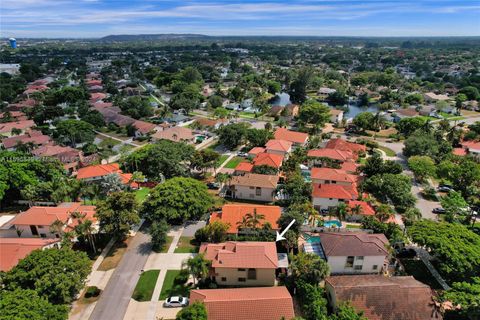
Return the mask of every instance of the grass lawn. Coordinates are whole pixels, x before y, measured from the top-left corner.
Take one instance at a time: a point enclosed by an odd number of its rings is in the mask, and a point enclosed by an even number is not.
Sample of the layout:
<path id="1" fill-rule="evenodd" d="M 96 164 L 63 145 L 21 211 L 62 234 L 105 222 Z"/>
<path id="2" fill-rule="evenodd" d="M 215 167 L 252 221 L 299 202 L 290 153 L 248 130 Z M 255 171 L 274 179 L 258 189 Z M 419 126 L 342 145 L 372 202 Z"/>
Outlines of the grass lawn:
<path id="1" fill-rule="evenodd" d="M 360 229 L 363 227 L 360 225 L 350 224 L 346 224 L 346 228 L 349 229 Z"/>
<path id="2" fill-rule="evenodd" d="M 149 270 L 142 273 L 137 283 L 133 293 L 131 297 L 137 301 L 150 301 L 159 275 L 160 270 Z"/>
<path id="3" fill-rule="evenodd" d="M 173 240 L 173 237 L 171 236 L 167 236 L 167 240 L 166 243 L 163 248 L 161 252 L 159 253 L 167 253 Z"/>
<path id="4" fill-rule="evenodd" d="M 223 164 L 228 157 L 228 155 L 224 154 L 222 155 L 221 155 L 219 159 L 217 161 L 215 165 L 216 169 L 217 168 L 221 166 L 221 164 Z"/>
<path id="5" fill-rule="evenodd" d="M 122 258 L 128 247 L 131 238 L 128 239 L 122 242 L 116 242 L 112 247 L 98 268 L 99 271 L 106 271 L 111 269 L 116 268 L 116 267 Z"/>
<path id="6" fill-rule="evenodd" d="M 135 194 L 135 196 L 138 202 L 141 203 L 143 202 L 149 193 L 150 192 L 150 188 L 142 188 L 140 189 L 139 189 L 134 192 Z"/>
<path id="7" fill-rule="evenodd" d="M 385 152 L 388 157 L 392 157 L 396 156 L 396 153 L 391 149 L 387 147 L 383 146 L 380 146 L 377 148 Z"/>
<path id="8" fill-rule="evenodd" d="M 175 249 L 174 253 L 197 253 L 199 248 L 193 244 L 192 243 L 192 239 L 193 241 L 194 237 L 185 237 L 181 236 L 179 241 L 176 249 Z"/>
<path id="9" fill-rule="evenodd" d="M 243 160 L 244 160 L 244 158 L 238 157 L 233 157 L 224 167 L 224 168 L 233 169 Z"/>
<path id="10" fill-rule="evenodd" d="M 164 300 L 170 296 L 179 295 L 184 297 L 188 297 L 189 295 L 190 288 L 184 285 L 184 283 L 180 283 L 178 278 L 176 282 L 176 277 L 180 278 L 179 276 L 182 270 L 167 270 L 162 289 L 160 295 L 159 300 Z"/>
<path id="11" fill-rule="evenodd" d="M 240 118 L 242 118 L 255 119 L 256 118 L 254 113 L 242 112 L 240 112 L 239 115 Z"/>
<path id="12" fill-rule="evenodd" d="M 415 279 L 428 285 L 434 289 L 443 289 L 440 285 L 432 275 L 425 265 L 421 260 L 409 259 L 400 259 L 403 265 L 407 274 L 412 275 Z"/>
<path id="13" fill-rule="evenodd" d="M 427 120 L 432 121 L 439 120 L 439 119 L 434 117 L 428 116 L 418 116 L 416 117 L 421 118 L 425 120 L 425 121 L 429 121 Z"/>

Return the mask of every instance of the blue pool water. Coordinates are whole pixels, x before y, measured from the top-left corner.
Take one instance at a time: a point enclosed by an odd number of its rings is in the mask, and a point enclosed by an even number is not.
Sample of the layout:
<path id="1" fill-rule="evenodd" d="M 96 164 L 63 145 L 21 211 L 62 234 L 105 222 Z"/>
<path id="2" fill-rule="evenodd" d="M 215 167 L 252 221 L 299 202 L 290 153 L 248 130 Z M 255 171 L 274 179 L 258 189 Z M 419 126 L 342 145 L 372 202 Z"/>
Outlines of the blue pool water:
<path id="1" fill-rule="evenodd" d="M 342 223 L 338 220 L 328 220 L 330 221 L 326 221 L 322 224 L 324 224 L 324 227 L 330 228 L 334 227 L 332 228 L 340 228 L 342 227 Z"/>
<path id="2" fill-rule="evenodd" d="M 311 243 L 315 243 L 320 242 L 320 237 L 316 236 L 312 236 L 308 238 L 307 241 L 307 242 Z"/>

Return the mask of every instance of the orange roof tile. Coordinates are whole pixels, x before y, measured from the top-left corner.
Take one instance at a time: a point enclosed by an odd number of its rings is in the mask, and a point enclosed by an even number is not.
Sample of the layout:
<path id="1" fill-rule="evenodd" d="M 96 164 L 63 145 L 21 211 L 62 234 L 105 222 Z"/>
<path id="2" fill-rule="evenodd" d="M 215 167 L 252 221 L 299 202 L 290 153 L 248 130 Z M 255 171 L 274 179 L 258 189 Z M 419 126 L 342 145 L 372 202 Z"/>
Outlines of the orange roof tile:
<path id="1" fill-rule="evenodd" d="M 337 139 L 332 139 L 327 142 L 326 147 L 327 148 L 354 152 L 352 153 L 365 152 L 366 150 L 366 146 L 359 144 L 346 141 L 339 138 Z"/>
<path id="2" fill-rule="evenodd" d="M 310 157 L 316 157 L 320 158 L 323 157 L 344 162 L 350 160 L 354 160 L 358 157 L 352 151 L 346 150 L 341 150 L 326 148 L 322 149 L 313 149 L 308 151 L 307 156 Z"/>
<path id="3" fill-rule="evenodd" d="M 270 269 L 274 269 L 278 268 L 278 259 L 276 246 L 275 242 L 240 242 L 230 241 L 228 242 L 215 244 L 211 243 L 203 243 L 200 247 L 199 253 L 205 253 L 205 258 L 212 261 L 212 268 L 247 268 Z"/>
<path id="4" fill-rule="evenodd" d="M 320 168 L 312 168 L 311 171 L 311 179 L 328 180 L 340 182 L 356 183 L 358 179 L 358 176 L 347 174 L 344 170 L 322 167 Z"/>
<path id="5" fill-rule="evenodd" d="M 351 200 L 353 201 L 348 201 L 348 207 L 351 209 L 357 206 L 358 204 L 362 209 L 360 215 L 371 216 L 375 215 L 375 211 L 371 205 L 370 207 L 370 204 L 364 201 L 359 201 Z"/>
<path id="6" fill-rule="evenodd" d="M 61 241 L 58 239 L 26 238 L 0 238 L 0 271 L 8 271 L 17 265 L 20 260 L 24 258 L 28 255 L 33 251 L 37 249 L 41 249 L 52 244 Z"/>
<path id="7" fill-rule="evenodd" d="M 251 172 L 253 168 L 253 164 L 249 162 L 241 162 L 235 167 L 235 171 L 250 172 Z"/>
<path id="8" fill-rule="evenodd" d="M 200 290 L 192 290 L 190 293 L 190 302 L 203 302 L 207 310 L 208 320 L 269 320 L 290 319 L 295 316 L 294 312 L 292 299 L 288 291 L 285 287 L 259 287 L 255 288 L 212 289 Z"/>
<path id="9" fill-rule="evenodd" d="M 253 160 L 253 165 L 256 166 L 266 165 L 272 167 L 277 168 L 277 169 L 281 167 L 284 157 L 282 155 L 266 153 L 259 153 Z"/>
<path id="10" fill-rule="evenodd" d="M 284 140 L 272 139 L 273 140 L 269 140 L 266 144 L 266 148 L 264 148 L 268 151 L 269 150 L 275 151 L 288 152 L 290 151 L 292 146 L 292 142 Z"/>
<path id="11" fill-rule="evenodd" d="M 307 142 L 308 140 L 308 134 L 306 133 L 299 132 L 293 131 L 283 128 L 279 128 L 275 131 L 274 135 L 275 139 L 284 140 L 299 144 L 303 144 Z"/>
<path id="12" fill-rule="evenodd" d="M 478 141 L 465 141 L 461 143 L 462 147 L 466 148 L 470 150 L 471 149 L 480 150 L 480 142 Z"/>
<path id="13" fill-rule="evenodd" d="M 275 175 L 268 175 L 248 173 L 242 176 L 236 176 L 232 177 L 230 181 L 230 185 L 248 186 L 257 187 L 271 188 L 275 189 L 278 183 L 279 177 Z"/>
<path id="14" fill-rule="evenodd" d="M 251 149 L 248 153 L 252 155 L 257 155 L 261 153 L 264 153 L 265 152 L 265 148 L 259 147 L 255 147 Z"/>
<path id="15" fill-rule="evenodd" d="M 182 127 L 175 126 L 164 130 L 163 131 L 159 131 L 152 135 L 152 137 L 158 140 L 163 139 L 172 141 L 176 142 L 193 140 L 192 139 L 194 138 L 193 132 L 191 129 Z"/>
<path id="16" fill-rule="evenodd" d="M 344 162 L 341 166 L 341 170 L 345 171 L 347 173 L 355 173 L 360 165 L 356 163 L 348 161 L 346 162 Z"/>
<path id="17" fill-rule="evenodd" d="M 80 180 L 89 178 L 105 176 L 114 173 L 121 173 L 121 171 L 118 163 L 114 163 L 110 164 L 105 164 L 88 166 L 83 168 L 79 168 L 76 178 Z"/>
<path id="18" fill-rule="evenodd" d="M 210 218 L 210 222 L 219 221 L 230 224 L 230 227 L 228 233 L 238 233 L 238 227 L 237 223 L 241 222 L 243 217 L 245 217 L 247 213 L 253 214 L 254 210 L 259 214 L 264 215 L 264 219 L 260 225 L 261 226 L 268 222 L 274 230 L 279 228 L 277 222 L 281 215 L 281 208 L 277 206 L 258 205 L 250 204 L 227 204 L 222 207 L 222 212 L 215 212 L 211 214 Z"/>
<path id="19" fill-rule="evenodd" d="M 312 193 L 313 198 L 329 198 L 336 199 L 353 200 L 358 197 L 358 193 L 355 186 L 349 186 L 334 184 L 313 184 L 313 188 Z"/>
<path id="20" fill-rule="evenodd" d="M 95 211 L 95 206 L 84 206 L 77 202 L 73 203 L 63 203 L 56 207 L 50 207 L 34 206 L 16 216 L 11 222 L 12 225 L 37 225 L 50 226 L 54 221 L 59 220 L 65 223 L 68 223 L 71 213 L 78 212 L 93 215 Z"/>
<path id="21" fill-rule="evenodd" d="M 463 148 L 454 148 L 452 151 L 453 154 L 459 156 L 463 156 L 467 155 L 467 150 Z"/>
<path id="22" fill-rule="evenodd" d="M 24 130 L 35 126 L 35 124 L 33 120 L 20 120 L 22 121 L 17 121 L 2 123 L 0 123 L 0 133 L 10 133 L 14 128 L 22 130 Z"/>

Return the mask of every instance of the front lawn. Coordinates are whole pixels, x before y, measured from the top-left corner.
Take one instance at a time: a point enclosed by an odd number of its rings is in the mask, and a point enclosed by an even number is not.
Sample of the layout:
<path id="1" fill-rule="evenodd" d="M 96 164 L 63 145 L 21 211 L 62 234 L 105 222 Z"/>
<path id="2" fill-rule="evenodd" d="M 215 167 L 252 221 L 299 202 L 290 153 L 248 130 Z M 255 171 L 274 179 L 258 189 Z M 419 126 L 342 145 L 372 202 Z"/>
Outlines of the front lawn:
<path id="1" fill-rule="evenodd" d="M 178 244 L 174 252 L 175 253 L 197 253 L 199 248 L 195 245 L 192 242 L 194 238 L 195 237 L 185 237 L 181 236 L 179 240 Z"/>
<path id="2" fill-rule="evenodd" d="M 220 167 L 226 160 L 229 156 L 229 155 L 224 154 L 220 156 L 215 165 L 216 168 Z"/>
<path id="3" fill-rule="evenodd" d="M 149 270 L 142 273 L 137 283 L 133 293 L 131 297 L 137 301 L 150 301 L 159 275 L 160 270 Z"/>
<path id="4" fill-rule="evenodd" d="M 396 156 L 396 152 L 391 149 L 387 147 L 384 146 L 380 146 L 377 148 L 385 152 L 388 157 L 392 157 Z"/>
<path id="5" fill-rule="evenodd" d="M 438 289 L 442 289 L 441 285 L 437 281 L 432 275 L 428 269 L 425 265 L 422 260 L 404 258 L 400 260 L 405 268 L 406 273 L 414 277 L 415 279 L 428 285 L 432 288 L 436 290 Z"/>
<path id="6" fill-rule="evenodd" d="M 226 168 L 231 169 L 235 169 L 238 164 L 245 159 L 240 157 L 235 157 L 228 161 L 227 164 L 223 167 Z"/>
<path id="7" fill-rule="evenodd" d="M 163 248 L 159 253 L 167 253 L 173 240 L 173 236 L 167 236 L 167 240 Z"/>
<path id="8" fill-rule="evenodd" d="M 99 266 L 98 269 L 100 271 L 108 271 L 108 270 L 116 268 L 116 267 L 122 258 L 128 247 L 131 238 L 127 239 L 127 240 L 120 242 L 117 241 L 111 248 L 107 254 L 105 258 Z"/>
<path id="9" fill-rule="evenodd" d="M 167 270 L 162 289 L 160 295 L 159 300 L 164 300 L 171 296 L 177 296 L 188 297 L 189 295 L 190 288 L 185 285 L 185 283 L 187 280 L 184 273 L 182 275 L 182 270 Z"/>
<path id="10" fill-rule="evenodd" d="M 134 192 L 136 198 L 139 203 L 143 203 L 143 202 L 146 198 L 150 191 L 150 188 L 140 188 Z"/>

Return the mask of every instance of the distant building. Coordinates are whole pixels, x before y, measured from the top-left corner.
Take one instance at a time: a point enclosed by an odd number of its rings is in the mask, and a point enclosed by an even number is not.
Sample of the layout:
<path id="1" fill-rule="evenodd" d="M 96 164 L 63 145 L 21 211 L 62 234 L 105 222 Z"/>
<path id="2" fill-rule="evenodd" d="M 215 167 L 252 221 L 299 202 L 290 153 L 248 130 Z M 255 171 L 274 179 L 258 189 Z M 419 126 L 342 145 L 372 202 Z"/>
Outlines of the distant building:
<path id="1" fill-rule="evenodd" d="M 19 74 L 20 64 L 7 64 L 1 63 L 0 66 L 0 73 L 7 73 L 11 75 L 14 75 Z"/>

